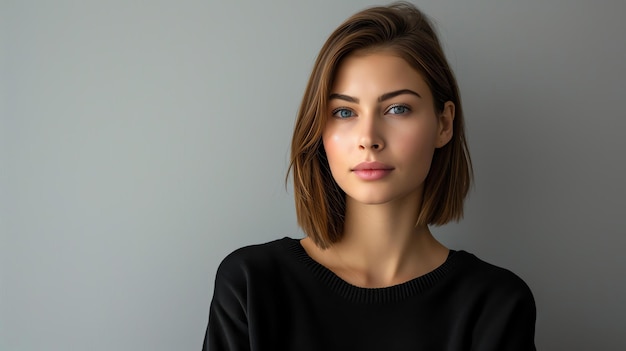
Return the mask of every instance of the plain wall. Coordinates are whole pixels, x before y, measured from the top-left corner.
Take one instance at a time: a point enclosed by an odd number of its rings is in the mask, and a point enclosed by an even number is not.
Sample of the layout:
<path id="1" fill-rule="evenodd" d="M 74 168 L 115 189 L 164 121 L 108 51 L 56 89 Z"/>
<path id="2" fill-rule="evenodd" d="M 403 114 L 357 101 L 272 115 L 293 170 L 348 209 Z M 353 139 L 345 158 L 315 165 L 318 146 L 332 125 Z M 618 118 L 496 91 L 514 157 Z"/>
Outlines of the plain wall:
<path id="1" fill-rule="evenodd" d="M 300 237 L 290 193 L 284 184 L 291 130 L 304 87 L 315 56 L 329 33 L 350 14 L 376 3 L 369 1 L 118 1 L 1 1 L 0 6 L 0 114 L 0 350 L 197 350 L 201 348 L 217 264 L 234 248 L 287 236 Z M 520 275 L 533 288 L 538 308 L 536 343 L 540 350 L 625 350 L 626 300 L 625 139 L 626 5 L 624 1 L 569 1 L 423 0 L 415 3 L 434 19 L 460 84 L 476 178 L 464 222 L 434 229 L 436 236 L 453 249 L 464 249 Z"/>

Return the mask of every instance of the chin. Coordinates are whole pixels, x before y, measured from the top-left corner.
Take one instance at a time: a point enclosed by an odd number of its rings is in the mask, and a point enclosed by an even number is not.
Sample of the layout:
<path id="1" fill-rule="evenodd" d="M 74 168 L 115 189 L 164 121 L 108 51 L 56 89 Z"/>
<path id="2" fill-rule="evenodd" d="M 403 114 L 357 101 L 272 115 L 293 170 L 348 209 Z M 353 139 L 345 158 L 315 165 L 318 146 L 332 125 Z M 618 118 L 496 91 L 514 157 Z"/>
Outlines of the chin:
<path id="1" fill-rule="evenodd" d="M 407 204 L 408 203 L 419 203 L 419 199 L 422 195 L 421 187 L 419 190 L 412 189 L 408 191 L 392 192 L 382 190 L 376 191 L 370 191 L 363 193 L 356 193 L 354 194 L 346 193 L 346 200 L 355 203 L 353 204 L 370 205 L 386 205 L 395 202 Z"/>
<path id="2" fill-rule="evenodd" d="M 376 195 L 364 196 L 348 196 L 349 201 L 359 204 L 366 205 L 383 205 L 389 203 L 397 197 L 387 196 L 380 196 L 380 194 Z"/>

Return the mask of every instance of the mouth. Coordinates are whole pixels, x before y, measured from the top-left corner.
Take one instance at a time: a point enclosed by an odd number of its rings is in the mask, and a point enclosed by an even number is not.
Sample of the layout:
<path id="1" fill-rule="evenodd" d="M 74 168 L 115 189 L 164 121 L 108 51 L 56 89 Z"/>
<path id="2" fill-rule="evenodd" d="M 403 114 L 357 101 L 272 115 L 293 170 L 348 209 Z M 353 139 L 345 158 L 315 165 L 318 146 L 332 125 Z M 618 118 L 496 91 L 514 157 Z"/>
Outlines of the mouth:
<path id="1" fill-rule="evenodd" d="M 394 169 L 393 167 L 379 162 L 363 162 L 352 168 L 352 171 L 364 171 L 381 170 L 385 170 L 390 171 Z"/>
<path id="2" fill-rule="evenodd" d="M 354 167 L 352 171 L 356 176 L 363 180 L 371 181 L 374 180 L 378 180 L 383 178 L 393 171 L 394 167 L 378 162 L 363 162 Z"/>

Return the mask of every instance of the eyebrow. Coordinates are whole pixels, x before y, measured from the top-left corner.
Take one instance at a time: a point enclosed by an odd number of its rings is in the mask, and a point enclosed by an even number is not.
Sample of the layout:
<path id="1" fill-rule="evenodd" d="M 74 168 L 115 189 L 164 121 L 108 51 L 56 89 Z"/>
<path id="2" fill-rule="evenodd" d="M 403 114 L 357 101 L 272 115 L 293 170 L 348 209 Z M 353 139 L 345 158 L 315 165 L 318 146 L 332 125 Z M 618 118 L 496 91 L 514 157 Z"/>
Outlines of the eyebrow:
<path id="1" fill-rule="evenodd" d="M 409 94 L 414 95 L 421 98 L 421 95 L 414 91 L 409 89 L 403 89 L 383 94 L 378 98 L 378 102 L 382 102 L 397 96 L 405 94 Z M 353 103 L 359 103 L 359 99 L 354 97 L 342 94 L 332 93 L 329 97 L 330 100 L 334 99 L 338 99 Z"/>

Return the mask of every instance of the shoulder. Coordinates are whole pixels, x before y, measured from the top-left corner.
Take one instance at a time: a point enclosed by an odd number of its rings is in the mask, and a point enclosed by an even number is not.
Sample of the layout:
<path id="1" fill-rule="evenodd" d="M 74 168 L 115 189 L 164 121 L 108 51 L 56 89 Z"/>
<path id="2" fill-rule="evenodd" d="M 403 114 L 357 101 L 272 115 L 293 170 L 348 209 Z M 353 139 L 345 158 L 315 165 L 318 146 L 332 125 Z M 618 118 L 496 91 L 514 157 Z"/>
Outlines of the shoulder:
<path id="1" fill-rule="evenodd" d="M 226 256 L 219 265 L 215 276 L 213 302 L 217 306 L 237 306 L 248 305 L 252 299 L 257 299 L 271 296 L 276 287 L 285 285 L 285 271 L 296 265 L 293 256 L 288 251 L 299 244 L 298 239 L 284 238 L 278 240 L 256 245 L 247 246 L 237 249 Z M 255 293 L 250 295 L 251 291 Z"/>
<path id="2" fill-rule="evenodd" d="M 286 237 L 281 239 L 259 244 L 246 246 L 236 249 L 224 258 L 217 269 L 216 280 L 224 278 L 228 279 L 249 277 L 250 273 L 261 271 L 270 272 L 274 271 L 276 266 L 284 265 L 288 255 L 285 255 L 285 250 L 297 243 L 297 240 Z"/>
<path id="3" fill-rule="evenodd" d="M 488 350 L 535 350 L 534 341 L 536 314 L 536 307 L 533 295 L 529 287 L 518 275 L 507 269 L 486 262 L 469 253 L 460 251 L 458 268 L 455 275 L 458 283 L 454 287 L 454 307 L 465 312 L 468 317 L 468 325 L 471 325 L 473 349 Z"/>
<path id="4" fill-rule="evenodd" d="M 534 305 L 534 299 L 531 290 L 524 280 L 516 274 L 509 270 L 484 261 L 472 254 L 464 251 L 459 251 L 453 255 L 459 255 L 459 272 L 462 277 L 459 281 L 461 282 L 463 288 L 473 292 L 484 296 L 488 295 L 494 298 L 518 299 L 524 301 L 528 304 Z"/>

